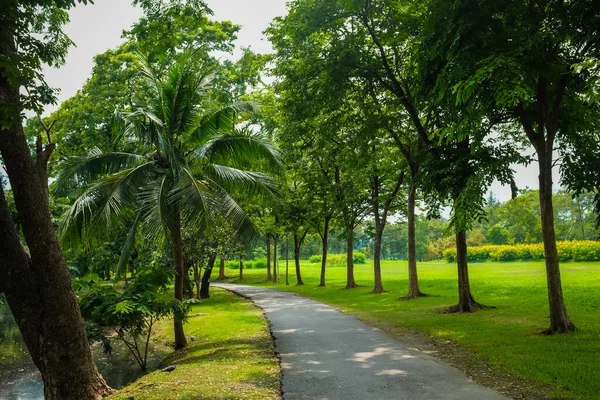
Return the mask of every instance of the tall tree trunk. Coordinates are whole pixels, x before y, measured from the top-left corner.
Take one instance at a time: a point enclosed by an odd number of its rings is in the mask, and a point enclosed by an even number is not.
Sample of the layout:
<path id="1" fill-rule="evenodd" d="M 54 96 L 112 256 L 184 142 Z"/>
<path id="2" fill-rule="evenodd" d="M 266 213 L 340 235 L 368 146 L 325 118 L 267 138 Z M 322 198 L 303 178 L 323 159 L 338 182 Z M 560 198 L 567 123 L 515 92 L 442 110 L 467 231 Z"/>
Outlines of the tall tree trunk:
<path id="1" fill-rule="evenodd" d="M 294 237 L 294 257 L 296 274 L 297 282 L 296 286 L 303 286 L 304 284 L 303 280 L 302 280 L 300 264 L 300 257 L 301 241 L 298 235 L 295 232 Z"/>
<path id="2" fill-rule="evenodd" d="M 405 300 L 426 296 L 425 294 L 420 291 L 419 287 L 417 270 L 416 247 L 415 211 L 416 193 L 416 189 L 414 183 L 411 182 L 409 189 L 407 214 L 408 232 L 408 266 L 409 286 L 408 295 L 400 299 Z"/>
<path id="3" fill-rule="evenodd" d="M 184 282 L 184 266 L 181 231 L 181 217 L 179 212 L 177 210 L 175 218 L 172 234 L 173 257 L 175 273 L 175 298 L 181 302 L 183 302 Z M 179 318 L 175 317 L 174 319 L 175 349 L 177 350 L 187 346 L 187 341 L 183 327 L 183 321 Z"/>
<path id="4" fill-rule="evenodd" d="M 272 281 L 271 266 L 271 236 L 268 232 L 266 236 L 267 244 L 267 281 Z"/>
<path id="5" fill-rule="evenodd" d="M 216 279 L 219 280 L 226 280 L 227 278 L 225 274 L 225 260 L 222 256 L 222 258 L 220 258 L 219 271 L 219 277 Z"/>
<path id="6" fill-rule="evenodd" d="M 455 306 L 451 307 L 446 310 L 447 313 L 469 313 L 474 312 L 478 309 L 488 308 L 487 307 L 475 301 L 471 293 L 470 287 L 468 267 L 466 232 L 464 231 L 456 232 L 457 265 L 458 271 L 458 281 L 459 303 Z"/>
<path id="7" fill-rule="evenodd" d="M 323 287 L 326 286 L 326 266 L 328 250 L 328 239 L 329 227 L 330 217 L 326 217 L 324 223 L 324 228 L 322 238 L 322 253 L 321 270 L 319 287 Z"/>
<path id="8" fill-rule="evenodd" d="M 273 282 L 275 283 L 279 283 L 279 276 L 277 268 L 277 258 L 278 260 L 277 247 L 278 237 L 274 235 L 273 240 L 274 247 L 273 256 Z"/>
<path id="9" fill-rule="evenodd" d="M 375 294 L 384 292 L 382 281 L 381 268 L 381 248 L 382 242 L 383 228 L 376 222 L 377 227 L 376 228 L 374 248 L 374 288 L 371 293 Z"/>
<path id="10" fill-rule="evenodd" d="M 354 230 L 352 226 L 346 226 L 347 255 L 347 283 L 345 288 L 348 289 L 357 288 L 358 286 L 355 281 L 354 274 L 353 248 L 354 244 Z"/>
<path id="11" fill-rule="evenodd" d="M 546 334 L 567 333 L 576 329 L 568 316 L 563 296 L 558 254 L 557 251 L 554 224 L 554 218 L 552 198 L 552 141 L 544 148 L 538 148 L 539 174 L 539 193 L 542 227 L 544 246 L 548 293 L 550 313 L 550 327 L 543 332 Z"/>
<path id="12" fill-rule="evenodd" d="M 196 298 L 199 299 L 200 299 L 200 286 L 201 284 L 200 273 L 198 265 L 194 265 L 193 269 L 194 273 L 194 281 L 196 288 Z"/>
<path id="13" fill-rule="evenodd" d="M 206 267 L 205 268 L 202 278 L 201 286 L 199 291 L 201 299 L 206 299 L 210 297 L 209 292 L 210 283 L 210 279 L 216 258 L 216 254 L 210 256 Z"/>
<path id="14" fill-rule="evenodd" d="M 7 292 L 10 307 L 14 310 L 25 341 L 35 363 L 41 373 L 44 384 L 44 395 L 47 400 L 98 399 L 112 391 L 98 372 L 93 362 L 78 303 L 71 283 L 70 274 L 52 223 L 47 198 L 47 183 L 44 171 L 47 158 L 41 164 L 42 153 L 33 161 L 21 124 L 17 124 L 0 130 L 0 152 L 10 180 L 25 239 L 28 245 L 31 258 L 16 247 L 18 238 L 7 226 L 1 227 L 0 266 L 3 287 Z M 0 69 L 0 106 L 18 105 L 20 88 L 10 86 Z M 1 32 L 0 54 L 15 53 L 13 37 L 5 32 Z M 24 282 L 20 274 L 25 274 L 32 285 L 28 288 L 19 286 Z M 33 295 L 31 299 L 25 297 Z"/>
<path id="15" fill-rule="evenodd" d="M 240 268 L 239 269 L 239 279 L 240 281 L 243 280 L 243 273 L 244 263 L 243 259 L 240 259 L 239 264 Z"/>
<path id="16" fill-rule="evenodd" d="M 286 286 L 290 285 L 289 284 L 289 240 L 290 239 L 286 238 L 286 274 L 285 272 L 286 280 Z"/>

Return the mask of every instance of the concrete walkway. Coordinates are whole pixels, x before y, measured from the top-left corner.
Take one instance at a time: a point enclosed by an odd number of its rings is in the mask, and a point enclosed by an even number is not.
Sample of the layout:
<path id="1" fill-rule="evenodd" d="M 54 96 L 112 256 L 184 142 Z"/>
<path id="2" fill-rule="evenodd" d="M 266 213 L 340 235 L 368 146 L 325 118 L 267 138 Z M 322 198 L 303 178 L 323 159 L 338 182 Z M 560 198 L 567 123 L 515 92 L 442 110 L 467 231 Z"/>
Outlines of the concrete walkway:
<path id="1" fill-rule="evenodd" d="M 458 370 L 424 353 L 410 349 L 397 338 L 326 305 L 291 293 L 258 287 L 218 283 L 213 285 L 233 291 L 250 298 L 265 311 L 265 315 L 271 322 L 277 350 L 281 357 L 284 399 L 341 400 L 401 399 L 412 400 L 427 399 L 494 400 L 507 399 L 498 393 L 474 383 Z"/>

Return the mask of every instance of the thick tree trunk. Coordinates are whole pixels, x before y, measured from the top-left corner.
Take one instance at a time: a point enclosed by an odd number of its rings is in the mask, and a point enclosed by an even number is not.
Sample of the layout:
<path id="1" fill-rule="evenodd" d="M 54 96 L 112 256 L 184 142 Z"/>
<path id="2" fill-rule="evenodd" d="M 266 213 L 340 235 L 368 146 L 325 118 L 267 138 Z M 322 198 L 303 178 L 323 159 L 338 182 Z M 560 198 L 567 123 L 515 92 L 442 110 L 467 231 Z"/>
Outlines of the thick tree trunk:
<path id="1" fill-rule="evenodd" d="M 322 253 L 321 270 L 319 287 L 323 287 L 326 286 L 326 266 L 328 250 L 328 241 L 329 225 L 330 219 L 325 217 L 324 225 L 324 229 L 322 239 Z"/>
<path id="2" fill-rule="evenodd" d="M 564 301 L 561 281 L 561 277 L 556 243 L 552 197 L 552 148 L 551 144 L 548 148 L 538 149 L 539 171 L 539 194 L 546 269 L 548 294 L 550 313 L 550 327 L 542 333 L 546 334 L 567 333 L 575 330 L 575 326 L 571 321 L 568 315 Z"/>
<path id="3" fill-rule="evenodd" d="M 273 255 L 273 282 L 275 283 L 279 283 L 279 275 L 277 267 L 277 261 L 278 257 L 277 250 L 277 244 L 278 240 L 277 236 L 274 236 L 273 239 L 274 248 Z"/>
<path id="4" fill-rule="evenodd" d="M 29 248 L 31 259 L 20 250 L 16 247 L 18 237 L 5 226 L 1 227 L 0 266 L 3 287 L 33 359 L 41 373 L 44 384 L 44 395 L 47 400 L 97 399 L 112 392 L 95 367 L 67 266 L 51 219 L 47 197 L 47 182 L 39 167 L 39 160 L 33 161 L 21 124 L 0 130 L 0 152 L 10 180 L 25 239 Z M 10 106 L 18 103 L 19 88 L 10 87 L 0 70 L 0 106 Z M 0 54 L 14 52 L 14 44 L 11 36 L 2 31 L 4 42 L 0 44 Z M 24 278 L 29 281 L 30 287 L 22 286 Z"/>
<path id="5" fill-rule="evenodd" d="M 304 284 L 303 280 L 302 280 L 300 264 L 300 257 L 301 241 L 297 234 L 294 234 L 294 258 L 296 274 L 297 282 L 296 286 L 303 286 Z"/>
<path id="6" fill-rule="evenodd" d="M 243 272 L 244 264 L 243 259 L 240 259 L 239 263 L 240 267 L 239 270 L 239 279 L 240 281 L 243 280 Z"/>
<path id="7" fill-rule="evenodd" d="M 199 291 L 201 299 L 206 299 L 210 297 L 209 292 L 210 283 L 210 279 L 216 258 L 216 255 L 211 255 L 205 268 L 202 278 L 201 286 Z"/>
<path id="8" fill-rule="evenodd" d="M 382 281 L 381 268 L 381 248 L 382 242 L 383 228 L 377 226 L 376 230 L 374 248 L 374 288 L 371 293 L 377 294 L 384 292 Z"/>
<path id="9" fill-rule="evenodd" d="M 354 231 L 352 227 L 347 226 L 346 229 L 347 253 L 347 283 L 345 288 L 348 289 L 357 288 L 358 286 L 355 281 L 354 274 L 353 248 L 354 244 Z"/>
<path id="10" fill-rule="evenodd" d="M 225 274 L 225 259 L 223 258 L 220 259 L 219 270 L 219 278 L 218 276 L 217 280 L 226 280 L 227 278 Z"/>
<path id="11" fill-rule="evenodd" d="M 289 239 L 286 239 L 286 271 L 285 275 L 286 279 L 286 286 L 290 285 L 289 284 Z"/>
<path id="12" fill-rule="evenodd" d="M 272 281 L 271 266 L 271 236 L 268 232 L 266 236 L 267 244 L 267 281 Z"/>
<path id="13" fill-rule="evenodd" d="M 181 218 L 179 212 L 176 212 L 172 235 L 173 258 L 175 273 L 175 298 L 183 303 L 184 285 L 184 266 L 181 231 Z M 187 346 L 187 341 L 183 327 L 183 321 L 179 318 L 174 317 L 174 328 L 175 342 L 174 346 L 176 350 L 183 348 Z"/>
<path id="14" fill-rule="evenodd" d="M 488 308 L 487 307 L 475 301 L 471 294 L 468 269 L 466 231 L 456 232 L 457 263 L 458 271 L 458 281 L 459 303 L 455 306 L 451 307 L 446 310 L 447 313 L 469 313 L 474 312 L 478 309 Z"/>
<path id="15" fill-rule="evenodd" d="M 419 287 L 417 270 L 415 226 L 415 205 L 416 189 L 414 183 L 411 183 L 409 189 L 407 214 L 408 234 L 408 265 L 409 287 L 408 293 L 405 297 L 399 298 L 402 300 L 406 300 L 426 296 L 425 294 L 420 291 Z"/>

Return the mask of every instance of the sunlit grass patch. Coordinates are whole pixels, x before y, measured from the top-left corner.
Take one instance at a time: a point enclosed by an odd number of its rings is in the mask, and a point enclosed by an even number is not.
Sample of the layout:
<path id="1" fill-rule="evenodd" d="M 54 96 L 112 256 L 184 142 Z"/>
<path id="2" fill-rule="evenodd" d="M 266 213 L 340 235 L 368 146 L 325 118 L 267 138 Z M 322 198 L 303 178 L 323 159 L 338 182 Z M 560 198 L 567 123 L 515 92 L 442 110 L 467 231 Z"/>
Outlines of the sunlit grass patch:
<path id="1" fill-rule="evenodd" d="M 544 262 L 487 262 L 471 263 L 470 268 L 472 293 L 477 301 L 498 308 L 465 315 L 439 313 L 440 309 L 457 303 L 457 273 L 455 265 L 444 262 L 419 263 L 419 274 L 422 291 L 434 296 L 407 301 L 396 301 L 397 297 L 405 296 L 408 287 L 406 262 L 384 261 L 382 267 L 384 288 L 390 292 L 380 295 L 368 294 L 372 289 L 373 276 L 372 263 L 355 267 L 356 282 L 364 287 L 345 291 L 346 268 L 327 268 L 327 288 L 315 288 L 319 281 L 320 264 L 302 263 L 304 287 L 296 287 L 294 274 L 290 275 L 291 286 L 265 284 L 265 271 L 245 271 L 244 283 L 259 284 L 297 292 L 338 307 L 343 311 L 357 316 L 367 322 L 393 332 L 402 332 L 403 327 L 415 328 L 440 343 L 451 341 L 459 344 L 473 354 L 483 358 L 489 365 L 539 385 L 551 388 L 549 393 L 556 398 L 575 399 L 600 399 L 600 262 L 566 262 L 561 264 L 564 294 L 568 312 L 578 329 L 574 334 L 551 336 L 539 335 L 540 331 L 550 326 Z"/>
<path id="2" fill-rule="evenodd" d="M 196 338 L 189 342 L 189 346 L 168 356 L 163 365 L 177 365 L 173 373 L 154 371 L 125 388 L 110 399 L 160 400 L 179 399 L 279 399 L 280 372 L 278 362 L 275 357 L 268 324 L 261 311 L 250 302 L 218 288 L 211 288 L 211 298 L 192 308 L 189 320 L 185 326 L 186 334 Z M 172 321 L 162 321 L 157 326 L 155 339 L 169 343 L 173 337 Z"/>

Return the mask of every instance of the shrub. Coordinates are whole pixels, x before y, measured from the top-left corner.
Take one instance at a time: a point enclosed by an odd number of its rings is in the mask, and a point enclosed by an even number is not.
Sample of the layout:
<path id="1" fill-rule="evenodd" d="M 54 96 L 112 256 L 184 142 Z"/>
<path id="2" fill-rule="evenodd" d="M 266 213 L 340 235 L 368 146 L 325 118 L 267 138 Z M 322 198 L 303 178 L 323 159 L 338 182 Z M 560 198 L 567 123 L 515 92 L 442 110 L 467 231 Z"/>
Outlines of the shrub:
<path id="1" fill-rule="evenodd" d="M 468 247 L 467 252 L 468 261 L 482 261 L 486 260 L 501 261 L 528 260 L 544 260 L 544 250 L 543 243 L 535 244 L 497 245 L 475 246 Z M 557 250 L 560 261 L 600 261 L 600 242 L 594 241 L 563 241 L 557 243 Z M 456 261 L 456 248 L 444 250 L 443 255 L 447 262 L 452 262 Z"/>
<path id="2" fill-rule="evenodd" d="M 266 269 L 267 267 L 267 261 L 263 259 L 259 259 L 261 260 L 255 260 L 252 267 L 250 268 L 257 269 Z"/>
<path id="3" fill-rule="evenodd" d="M 322 256 L 320 255 L 314 255 L 310 257 L 309 262 L 312 263 L 321 263 L 322 259 Z"/>
<path id="4" fill-rule="evenodd" d="M 357 251 L 356 250 L 353 254 L 353 260 L 354 264 L 366 264 L 367 259 L 365 254 L 361 252 Z"/>
<path id="5" fill-rule="evenodd" d="M 327 255 L 327 265 L 334 265 L 339 266 L 347 264 L 347 254 L 343 253 L 344 254 L 338 254 L 332 253 Z M 356 264 L 365 264 L 367 260 L 366 255 L 358 250 L 353 253 L 353 262 Z M 309 260 L 310 263 L 321 263 L 322 259 L 322 255 L 312 255 Z"/>
<path id="6" fill-rule="evenodd" d="M 240 265 L 239 264 L 239 260 L 228 260 L 230 261 L 226 261 L 225 266 L 226 268 L 231 269 L 239 269 Z M 246 268 L 246 265 L 243 266 Z"/>

